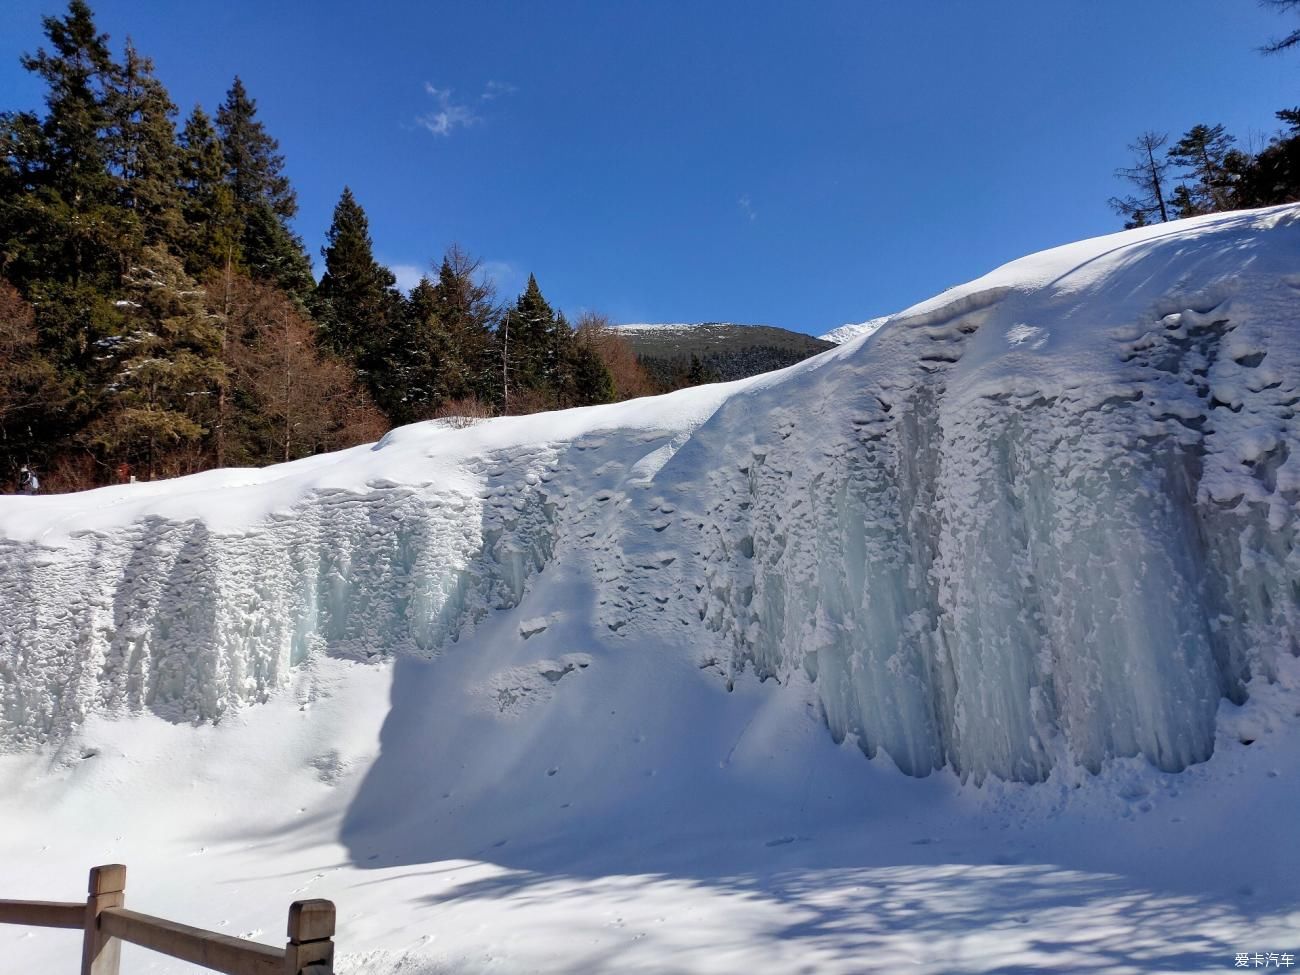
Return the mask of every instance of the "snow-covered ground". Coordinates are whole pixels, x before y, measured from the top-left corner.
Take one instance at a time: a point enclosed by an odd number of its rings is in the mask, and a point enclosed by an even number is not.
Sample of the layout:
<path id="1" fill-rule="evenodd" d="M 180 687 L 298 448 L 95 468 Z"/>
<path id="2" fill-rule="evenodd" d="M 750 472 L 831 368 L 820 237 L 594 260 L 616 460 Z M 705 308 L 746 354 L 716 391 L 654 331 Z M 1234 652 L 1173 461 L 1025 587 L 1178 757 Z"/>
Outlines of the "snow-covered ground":
<path id="1" fill-rule="evenodd" d="M 402 427 L 378 444 L 261 471 L 225 471 L 68 497 L 0 498 L 0 896 L 76 898 L 92 863 L 128 863 L 128 906 L 277 943 L 289 899 L 323 895 L 340 905 L 340 972 L 1162 972 L 1231 970 L 1236 952 L 1300 953 L 1300 706 L 1297 404 L 1300 397 L 1300 206 L 1151 227 L 1036 254 L 890 318 L 878 331 L 779 373 L 614 406 L 451 427 Z M 76 962 L 76 937 L 66 932 L 0 928 L 0 968 L 44 972 Z M 124 971 L 183 970 L 128 949 Z"/>

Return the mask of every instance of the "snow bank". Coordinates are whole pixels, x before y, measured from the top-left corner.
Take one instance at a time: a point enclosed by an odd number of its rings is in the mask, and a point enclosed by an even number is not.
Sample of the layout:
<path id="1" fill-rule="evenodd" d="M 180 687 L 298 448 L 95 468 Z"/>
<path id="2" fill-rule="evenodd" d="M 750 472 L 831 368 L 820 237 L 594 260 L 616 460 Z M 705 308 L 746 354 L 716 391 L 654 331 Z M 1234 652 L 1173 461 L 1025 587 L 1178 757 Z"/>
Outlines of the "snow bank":
<path id="1" fill-rule="evenodd" d="M 917 775 L 948 764 L 966 776 L 1041 781 L 1057 766 L 1097 769 L 1109 758 L 1140 755 L 1167 772 L 1211 755 L 1220 700 L 1240 701 L 1276 676 L 1282 656 L 1299 653 L 1300 575 L 1295 538 L 1300 472 L 1293 411 L 1300 398 L 1300 206 L 1150 227 L 1035 254 L 893 317 L 877 331 L 777 374 L 615 406 L 483 423 L 464 431 L 425 425 L 397 429 L 379 445 L 263 471 L 228 471 L 59 498 L 0 500 L 0 734 L 10 746 L 61 737 L 96 710 L 151 710 L 172 720 L 209 721 L 274 692 L 307 656 L 437 655 L 494 609 L 514 608 L 553 562 L 584 566 L 585 589 L 552 605 L 531 605 L 515 628 L 556 613 L 584 612 L 605 645 L 632 653 L 654 636 L 692 647 L 699 667 L 728 683 L 744 670 L 811 690 L 832 733 Z"/>

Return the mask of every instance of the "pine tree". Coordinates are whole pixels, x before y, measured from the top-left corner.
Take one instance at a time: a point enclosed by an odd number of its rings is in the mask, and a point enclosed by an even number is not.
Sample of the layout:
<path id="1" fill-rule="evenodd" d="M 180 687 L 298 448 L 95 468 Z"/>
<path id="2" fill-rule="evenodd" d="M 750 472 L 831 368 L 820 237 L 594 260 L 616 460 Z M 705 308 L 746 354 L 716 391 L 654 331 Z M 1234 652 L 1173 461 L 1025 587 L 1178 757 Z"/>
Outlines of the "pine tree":
<path id="1" fill-rule="evenodd" d="M 96 409 L 101 341 L 112 333 L 121 316 L 111 297 L 129 260 L 134 220 L 119 205 L 120 182 L 110 170 L 108 149 L 111 126 L 108 101 L 117 69 L 84 1 L 73 0 L 65 17 L 47 17 L 42 21 L 49 46 L 22 58 L 22 65 L 46 84 L 46 114 L 18 113 L 0 118 L 0 156 L 4 194 L 0 194 L 0 247 L 6 276 L 34 307 L 39 354 L 55 371 L 59 396 L 47 402 L 37 424 L 46 456 L 70 439 Z"/>
<path id="2" fill-rule="evenodd" d="M 226 181 L 230 189 L 240 228 L 239 241 L 245 267 L 256 277 L 275 282 L 295 298 L 305 303 L 314 288 L 310 263 L 301 241 L 287 223 L 297 212 L 296 195 L 283 171 L 284 161 L 276 141 L 257 117 L 256 102 L 248 94 L 240 78 L 236 77 L 216 115 L 216 121 L 226 167 Z"/>
<path id="3" fill-rule="evenodd" d="M 71 0 L 66 18 L 43 17 L 42 24 L 53 51 L 40 48 L 35 55 L 24 55 L 20 61 L 25 69 L 40 76 L 48 86 L 43 153 L 46 185 L 66 199 L 89 196 L 101 201 L 110 199 L 116 186 L 107 171 L 107 144 L 105 135 L 109 127 L 108 93 L 117 70 L 109 53 L 107 36 L 98 32 L 89 6 L 82 0 Z"/>
<path id="4" fill-rule="evenodd" d="M 142 468 L 148 477 L 183 473 L 206 466 L 202 460 L 203 440 L 213 420 L 216 388 L 222 373 L 219 332 L 215 319 L 205 311 L 203 291 L 185 274 L 179 260 L 160 247 L 146 249 L 140 263 L 128 270 L 124 299 L 132 310 L 122 332 L 104 345 L 105 357 L 112 365 L 103 408 L 85 436 L 88 442 L 101 450 L 109 464 L 124 462 Z"/>
<path id="5" fill-rule="evenodd" d="M 479 263 L 454 244 L 444 256 L 433 295 L 440 339 L 441 380 L 440 385 L 443 397 L 451 399 L 476 398 L 489 401 L 496 384 L 493 332 L 495 321 L 494 295 L 491 285 L 478 277 Z"/>
<path id="6" fill-rule="evenodd" d="M 614 381 L 596 346 L 576 336 L 570 343 L 566 366 L 567 385 L 563 392 L 563 403 L 567 406 L 582 406 L 613 402 L 617 396 Z"/>
<path id="7" fill-rule="evenodd" d="M 1290 129 L 1276 135 L 1267 147 L 1258 154 L 1244 173 L 1237 191 L 1239 205 L 1245 207 L 1262 207 L 1300 201 L 1300 108 L 1278 111 L 1277 116 Z"/>
<path id="8" fill-rule="evenodd" d="M 542 391 L 550 387 L 553 376 L 553 351 L 556 320 L 555 313 L 542 294 L 534 275 L 530 274 L 527 286 L 508 313 L 508 350 L 505 354 L 505 367 L 512 393 L 525 390 Z"/>
<path id="9" fill-rule="evenodd" d="M 148 59 L 128 41 L 122 64 L 116 64 L 85 0 L 71 0 L 65 15 L 44 18 L 46 44 L 21 62 L 45 84 L 45 110 L 0 114 L 0 269 L 9 283 L 0 280 L 0 477 L 11 462 L 34 462 L 67 488 L 98 484 L 119 460 L 137 465 L 149 476 L 180 473 L 227 460 L 223 441 L 231 433 L 230 459 L 271 460 L 349 445 L 382 432 L 382 423 L 366 393 L 357 389 L 353 368 L 316 348 L 316 327 L 302 310 L 315 287 L 305 249 L 288 224 L 297 206 L 278 148 L 256 115 L 256 106 L 237 78 L 214 124 L 197 108 L 177 140 L 174 105 Z M 258 295 L 261 330 L 231 338 L 241 290 Z M 243 433 L 259 424 L 274 428 L 259 453 L 247 451 Z M 402 306 L 388 276 L 384 281 L 395 308 Z M 207 309 L 200 276 L 211 290 Z"/>
<path id="10" fill-rule="evenodd" d="M 240 242 L 243 266 L 256 278 L 272 282 L 303 306 L 310 300 L 316 285 L 312 275 L 311 266 L 301 240 L 277 217 L 270 204 L 263 201 L 247 213 Z"/>
<path id="11" fill-rule="evenodd" d="M 262 203 L 268 204 L 276 217 L 287 220 L 297 213 L 296 195 L 283 171 L 284 159 L 279 153 L 278 141 L 271 137 L 257 116 L 256 102 L 248 94 L 240 78 L 236 76 L 216 117 L 227 168 L 227 179 L 235 198 L 236 205 L 245 216 Z"/>
<path id="12" fill-rule="evenodd" d="M 327 344 L 337 354 L 356 363 L 363 369 L 374 365 L 373 358 L 392 341 L 388 333 L 395 322 L 400 297 L 394 289 L 395 277 L 374 259 L 366 214 L 349 189 L 345 187 L 335 209 L 322 253 L 325 263 L 325 271 L 315 293 L 313 305 Z M 370 387 L 377 392 L 384 384 L 383 377 L 374 376 Z"/>
<path id="13" fill-rule="evenodd" d="M 142 243 L 146 246 L 165 245 L 178 252 L 186 244 L 181 203 L 181 151 L 177 145 L 175 123 L 176 108 L 166 89 L 153 73 L 153 61 L 142 56 L 128 39 L 124 61 L 106 97 L 113 128 L 109 142 L 111 165 L 119 180 L 121 205 L 135 217 Z"/>
<path id="14" fill-rule="evenodd" d="M 399 425 L 432 418 L 441 402 L 446 398 L 442 370 L 442 356 L 446 345 L 438 312 L 438 288 L 427 276 L 423 276 L 408 296 L 400 323 L 390 331 L 389 345 L 384 351 L 384 366 L 389 394 L 381 405 L 394 424 Z"/>
<path id="15" fill-rule="evenodd" d="M 1130 195 L 1122 198 L 1114 197 L 1109 201 L 1112 208 L 1126 219 L 1125 229 L 1148 225 L 1157 215 L 1161 223 L 1169 220 L 1169 212 L 1166 202 L 1165 184 L 1170 163 L 1156 154 L 1169 141 L 1166 134 L 1149 131 L 1141 134 L 1128 148 L 1135 155 L 1132 166 L 1116 170 L 1116 176 L 1125 180 L 1136 187 L 1139 195 Z"/>
<path id="16" fill-rule="evenodd" d="M 181 153 L 180 172 L 183 201 L 182 206 L 187 240 L 184 252 L 187 272 L 200 278 L 211 271 L 242 266 L 242 251 L 238 218 L 235 210 L 233 193 L 225 179 L 225 162 L 220 140 L 207 114 L 197 105 L 186 122 L 180 138 Z"/>
<path id="17" fill-rule="evenodd" d="M 1223 125 L 1209 126 L 1200 123 L 1186 133 L 1168 152 L 1169 162 L 1183 169 L 1182 182 L 1175 190 L 1174 205 L 1180 218 L 1234 209 L 1234 172 L 1241 170 L 1244 156 L 1233 148 L 1234 138 L 1227 134 Z"/>
<path id="18" fill-rule="evenodd" d="M 81 0 L 71 0 L 66 18 L 45 17 L 42 22 L 51 49 L 22 57 L 22 66 L 45 81 L 47 114 L 42 120 L 27 112 L 5 117 L 0 139 L 7 160 L 6 195 L 0 210 L 0 237 L 5 243 L 7 275 L 25 291 L 37 280 L 54 281 L 75 286 L 85 282 L 109 287 L 122 272 L 124 240 L 130 239 L 130 221 L 117 206 L 119 182 L 109 170 L 107 135 L 112 121 L 106 103 L 117 70 L 109 54 L 106 36 L 98 33 L 88 6 Z"/>

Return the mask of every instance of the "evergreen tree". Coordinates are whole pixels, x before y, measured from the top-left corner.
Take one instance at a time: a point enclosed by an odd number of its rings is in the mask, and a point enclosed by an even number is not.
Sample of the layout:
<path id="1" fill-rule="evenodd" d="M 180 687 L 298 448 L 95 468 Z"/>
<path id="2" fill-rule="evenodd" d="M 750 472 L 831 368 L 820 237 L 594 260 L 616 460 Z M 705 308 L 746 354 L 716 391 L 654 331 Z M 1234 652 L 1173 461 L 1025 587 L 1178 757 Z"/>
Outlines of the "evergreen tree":
<path id="1" fill-rule="evenodd" d="M 46 455 L 71 438 L 96 408 L 101 341 L 111 334 L 121 316 L 111 297 L 129 260 L 134 221 L 120 205 L 118 178 L 108 169 L 111 122 L 108 104 L 117 69 L 84 1 L 72 0 L 65 17 L 45 17 L 42 23 L 49 46 L 22 58 L 22 65 L 45 81 L 47 114 L 17 113 L 0 119 L 0 151 L 3 157 L 3 193 L 0 197 L 0 243 L 6 276 L 34 306 L 39 355 L 57 371 L 55 383 L 61 394 L 43 405 L 43 415 L 35 420 Z"/>
<path id="2" fill-rule="evenodd" d="M 1235 175 L 1244 167 L 1245 157 L 1233 148 L 1235 139 L 1226 132 L 1223 125 L 1209 126 L 1200 123 L 1186 133 L 1169 151 L 1169 162 L 1183 169 L 1182 182 L 1175 190 L 1174 205 L 1180 218 L 1234 209 L 1234 193 Z"/>
<path id="3" fill-rule="evenodd" d="M 715 368 L 699 358 L 696 354 L 692 353 L 690 359 L 690 363 L 684 377 L 684 385 L 692 387 L 721 381 L 721 377 Z"/>
<path id="4" fill-rule="evenodd" d="M 557 312 L 549 333 L 548 348 L 545 365 L 547 385 L 554 391 L 557 401 L 567 404 L 567 399 L 574 387 L 572 368 L 574 361 L 574 332 L 563 312 Z"/>
<path id="5" fill-rule="evenodd" d="M 256 101 L 249 96 L 240 78 L 236 76 L 216 117 L 227 168 L 227 179 L 234 195 L 237 207 L 246 214 L 262 203 L 268 204 L 275 215 L 287 220 L 297 213 L 296 195 L 283 171 L 284 159 L 279 153 L 278 141 L 271 136 L 257 117 Z"/>
<path id="6" fill-rule="evenodd" d="M 576 337 L 569 344 L 565 373 L 567 380 L 562 402 L 567 406 L 582 406 L 613 402 L 617 396 L 613 378 L 595 345 Z"/>
<path id="7" fill-rule="evenodd" d="M 227 427 L 232 435 L 231 458 L 264 461 L 349 445 L 383 430 L 370 398 L 356 388 L 352 366 L 320 352 L 315 343 L 316 327 L 302 311 L 315 286 L 305 250 L 287 223 L 297 206 L 276 145 L 256 116 L 256 106 L 237 79 L 222 106 L 217 127 L 197 108 L 176 140 L 175 107 L 148 58 L 127 42 L 123 64 L 116 64 L 84 0 L 72 0 L 63 16 L 44 18 L 45 45 L 21 60 L 46 86 L 45 111 L 0 114 L 0 269 L 9 283 L 0 280 L 0 475 L 13 463 L 34 462 L 63 487 L 100 483 L 117 462 L 129 462 L 149 476 L 181 473 L 224 461 Z M 230 329 L 243 288 L 267 314 L 246 316 L 261 327 L 232 341 Z M 262 422 L 276 428 L 252 454 L 241 434 Z M 210 282 L 212 309 L 205 309 L 198 275 Z M 389 276 L 381 280 L 396 308 L 402 305 Z"/>
<path id="8" fill-rule="evenodd" d="M 220 140 L 206 113 L 197 105 L 186 122 L 180 138 L 181 154 L 180 169 L 183 198 L 182 208 L 187 240 L 184 252 L 187 272 L 200 277 L 213 270 L 242 266 L 241 234 L 232 191 L 225 180 L 225 162 Z"/>
<path id="9" fill-rule="evenodd" d="M 1258 154 L 1243 175 L 1237 194 L 1239 205 L 1245 207 L 1262 207 L 1300 201 L 1300 109 L 1278 111 L 1277 116 L 1290 129 L 1275 136 L 1267 147 Z"/>
<path id="10" fill-rule="evenodd" d="M 214 318 L 205 311 L 203 291 L 184 272 L 179 260 L 160 247 L 146 249 L 141 263 L 129 269 L 124 289 L 131 313 L 120 334 L 104 345 L 105 358 L 113 364 L 102 410 L 87 432 L 86 440 L 101 450 L 110 465 L 120 461 L 142 468 L 149 478 L 202 468 L 202 440 L 212 423 L 216 387 L 222 372 L 219 331 Z"/>
<path id="11" fill-rule="evenodd" d="M 508 313 L 508 347 L 504 352 L 504 365 L 512 396 L 517 391 L 531 390 L 540 391 L 549 388 L 553 375 L 552 362 L 556 319 L 554 311 L 543 296 L 534 275 L 530 274 L 527 286 Z"/>
<path id="12" fill-rule="evenodd" d="M 438 290 L 427 274 L 423 274 L 407 298 L 408 317 L 417 321 L 429 320 L 436 315 Z"/>
<path id="13" fill-rule="evenodd" d="M 437 334 L 441 344 L 438 351 L 441 362 L 441 391 L 444 398 L 457 399 L 474 398 L 490 400 L 496 384 L 496 358 L 493 347 L 493 328 L 496 320 L 491 284 L 478 279 L 479 263 L 454 244 L 444 256 L 433 295 L 438 326 Z"/>
<path id="14" fill-rule="evenodd" d="M 401 298 L 394 289 L 395 276 L 374 259 L 366 214 L 349 189 L 345 187 L 334 211 L 332 223 L 321 251 L 325 261 L 325 271 L 315 293 L 313 305 L 327 344 L 334 352 L 366 369 L 374 367 L 374 360 L 391 341 L 390 329 L 395 323 Z M 371 376 L 371 387 L 377 394 L 383 383 L 383 377 Z"/>
<path id="15" fill-rule="evenodd" d="M 290 229 L 288 221 L 297 211 L 296 195 L 283 171 L 284 161 L 276 141 L 257 117 L 256 102 L 248 94 L 240 78 L 236 77 L 216 115 L 216 121 L 226 167 L 226 181 L 232 194 L 235 213 L 241 226 L 240 241 L 244 265 L 256 277 L 273 281 L 300 301 L 307 301 L 314 287 L 309 260 L 301 241 Z"/>
<path id="16" fill-rule="evenodd" d="M 35 55 L 24 55 L 20 61 L 25 69 L 40 76 L 48 88 L 46 102 L 48 113 L 43 122 L 44 143 L 40 148 L 46 185 L 66 199 L 87 196 L 103 201 L 111 199 L 116 184 L 107 171 L 108 94 L 117 70 L 109 53 L 107 36 L 98 32 L 89 6 L 82 0 L 71 0 L 66 17 L 43 17 L 42 24 L 52 51 L 40 48 Z"/>
<path id="17" fill-rule="evenodd" d="M 1165 184 L 1170 163 L 1156 154 L 1168 141 L 1168 135 L 1149 131 L 1143 133 L 1128 148 L 1134 155 L 1133 165 L 1117 170 L 1115 174 L 1136 187 L 1138 195 L 1111 198 L 1110 206 L 1126 219 L 1125 229 L 1148 225 L 1157 215 L 1161 223 L 1170 220 L 1166 201 Z"/>
<path id="18" fill-rule="evenodd" d="M 128 39 L 124 61 L 106 98 L 112 124 L 110 163 L 119 180 L 119 194 L 123 207 L 135 217 L 141 241 L 145 246 L 164 245 L 179 251 L 186 244 L 181 203 L 181 152 L 176 142 L 175 107 L 166 89 L 153 73 L 153 62 L 140 54 Z"/>
<path id="19" fill-rule="evenodd" d="M 438 312 L 438 288 L 427 276 L 423 275 L 408 297 L 401 320 L 390 333 L 390 342 L 384 353 L 383 371 L 386 377 L 385 385 L 388 392 L 382 407 L 394 424 L 399 425 L 432 418 L 439 404 L 446 398 L 442 372 L 442 356 L 445 344 Z"/>
<path id="20" fill-rule="evenodd" d="M 442 259 L 436 283 L 424 276 L 411 292 L 402 315 L 395 320 L 379 371 L 386 377 L 381 405 L 395 423 L 407 423 L 434 417 L 446 402 L 490 404 L 499 385 L 499 362 L 494 344 L 493 328 L 496 314 L 492 286 L 478 278 L 479 264 L 454 244 Z"/>
<path id="21" fill-rule="evenodd" d="M 98 33 L 88 6 L 81 0 L 71 0 L 66 18 L 44 17 L 43 24 L 50 48 L 22 57 L 22 65 L 45 81 L 47 114 L 42 120 L 27 112 L 4 117 L 0 140 L 7 160 L 6 193 L 0 212 L 0 239 L 5 240 L 6 273 L 24 291 L 39 279 L 76 285 L 86 281 L 109 288 L 122 270 L 122 242 L 129 237 L 130 222 L 117 205 L 119 183 L 108 169 L 108 95 L 117 70 L 109 54 L 106 36 Z"/>
<path id="22" fill-rule="evenodd" d="M 301 304 L 308 302 L 316 286 L 309 261 L 300 238 L 291 231 L 277 216 L 269 203 L 263 201 L 255 206 L 246 215 L 239 247 L 243 264 L 254 277 L 274 283 Z"/>

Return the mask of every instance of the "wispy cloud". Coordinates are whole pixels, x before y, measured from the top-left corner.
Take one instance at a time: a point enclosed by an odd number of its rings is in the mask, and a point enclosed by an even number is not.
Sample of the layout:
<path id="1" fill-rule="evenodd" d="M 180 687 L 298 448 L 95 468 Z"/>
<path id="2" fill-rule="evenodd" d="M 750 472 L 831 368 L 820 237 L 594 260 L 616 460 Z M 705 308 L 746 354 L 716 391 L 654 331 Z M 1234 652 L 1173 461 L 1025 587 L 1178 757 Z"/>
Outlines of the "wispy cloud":
<path id="1" fill-rule="evenodd" d="M 751 223 L 757 219 L 757 212 L 754 207 L 750 195 L 746 193 L 739 197 L 737 204 L 742 214 L 746 216 Z"/>
<path id="2" fill-rule="evenodd" d="M 434 135 L 449 136 L 457 127 L 467 127 L 481 121 L 472 108 L 465 104 L 457 103 L 453 98 L 453 89 L 440 89 L 429 83 L 425 83 L 425 92 L 435 99 L 437 106 L 435 110 L 418 117 L 416 121 Z"/>
<path id="3" fill-rule="evenodd" d="M 421 277 L 429 273 L 427 269 L 418 265 L 397 263 L 388 266 L 396 278 L 396 286 L 404 293 L 408 292 L 418 284 Z"/>
<path id="4" fill-rule="evenodd" d="M 509 83 L 497 80 L 489 80 L 480 96 L 480 100 L 485 101 L 489 101 L 515 93 L 518 89 Z"/>
<path id="5" fill-rule="evenodd" d="M 513 93 L 518 90 L 512 85 L 503 81 L 489 80 L 478 97 L 466 101 L 457 99 L 452 88 L 440 88 L 427 81 L 424 86 L 426 93 L 435 100 L 436 106 L 434 110 L 417 117 L 416 123 L 436 136 L 448 137 L 458 128 L 466 128 L 482 122 L 483 118 L 476 112 L 476 107 Z"/>

